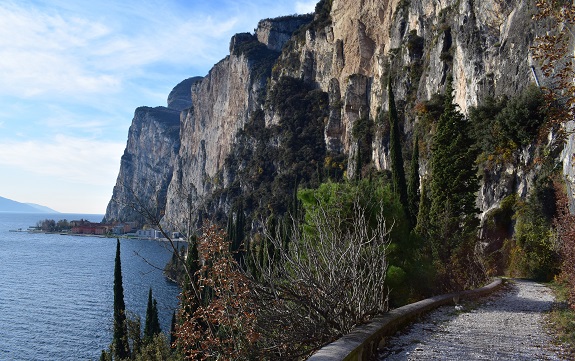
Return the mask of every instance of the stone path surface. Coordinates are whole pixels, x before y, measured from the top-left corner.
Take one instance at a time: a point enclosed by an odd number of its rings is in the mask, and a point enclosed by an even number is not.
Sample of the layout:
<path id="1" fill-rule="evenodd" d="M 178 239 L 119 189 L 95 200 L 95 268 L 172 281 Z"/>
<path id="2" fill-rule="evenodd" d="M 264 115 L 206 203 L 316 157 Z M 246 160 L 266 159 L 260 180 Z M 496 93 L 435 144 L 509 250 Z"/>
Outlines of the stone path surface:
<path id="1" fill-rule="evenodd" d="M 552 306 L 554 297 L 550 289 L 538 283 L 522 280 L 514 280 L 507 283 L 504 290 L 476 303 L 469 303 L 458 306 L 444 306 L 432 312 L 419 322 L 389 338 L 385 349 L 380 354 L 378 360 L 522 360 L 565 360 L 559 356 L 560 349 L 552 344 L 552 336 L 544 329 L 544 315 Z"/>

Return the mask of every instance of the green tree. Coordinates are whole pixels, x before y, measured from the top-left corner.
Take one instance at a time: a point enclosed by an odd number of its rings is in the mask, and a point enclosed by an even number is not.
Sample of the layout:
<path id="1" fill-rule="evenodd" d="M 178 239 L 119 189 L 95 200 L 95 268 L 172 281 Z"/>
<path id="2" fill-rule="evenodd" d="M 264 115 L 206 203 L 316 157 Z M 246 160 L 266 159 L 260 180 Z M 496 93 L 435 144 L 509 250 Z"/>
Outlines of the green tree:
<path id="1" fill-rule="evenodd" d="M 117 238 L 116 257 L 115 257 L 114 280 L 114 321 L 113 344 L 113 351 L 115 356 L 120 359 L 126 358 L 130 358 L 130 350 L 128 340 L 128 336 L 125 305 L 122 278 L 120 248 L 120 242 Z"/>
<path id="2" fill-rule="evenodd" d="M 165 334 L 161 333 L 152 337 L 151 341 L 144 345 L 138 354 L 133 357 L 133 360 L 138 361 L 180 361 L 185 359 L 184 355 L 180 354 L 177 350 L 172 350 Z"/>
<path id="3" fill-rule="evenodd" d="M 408 197 L 408 205 L 410 222 L 412 227 L 415 227 L 417 223 L 417 217 L 419 209 L 419 200 L 420 196 L 419 191 L 420 184 L 419 173 L 419 140 L 417 136 L 415 137 L 413 148 L 413 153 L 410 165 L 410 174 L 407 191 Z"/>
<path id="4" fill-rule="evenodd" d="M 454 102 L 452 83 L 450 78 L 446 84 L 444 110 L 439 119 L 433 139 L 431 159 L 430 206 L 430 237 L 435 264 L 438 271 L 440 287 L 447 289 L 451 289 L 469 286 L 473 281 L 476 271 L 473 265 L 473 254 L 477 230 L 479 224 L 477 216 L 478 210 L 475 203 L 479 184 L 475 163 L 476 157 L 472 141 L 468 134 L 468 124 Z"/>
<path id="5" fill-rule="evenodd" d="M 109 357 L 106 351 L 102 349 L 100 359 L 98 360 L 103 361 L 109 361 L 110 358 Z"/>
<path id="6" fill-rule="evenodd" d="M 197 238 L 195 235 L 191 235 L 188 241 L 188 246 L 186 252 L 185 263 L 184 267 L 185 271 L 182 284 L 182 295 L 186 296 L 181 298 L 181 311 L 192 315 L 202 300 L 202 296 L 203 292 L 199 289 L 199 280 L 201 269 L 197 244 Z"/>
<path id="7" fill-rule="evenodd" d="M 144 343 L 150 343 L 153 337 L 161 332 L 158 315 L 157 305 L 157 301 L 153 297 L 152 290 L 150 287 L 149 291 L 145 322 L 144 331 Z"/>
<path id="8" fill-rule="evenodd" d="M 131 350 L 132 358 L 140 352 L 142 346 L 141 323 L 141 319 L 139 315 L 133 312 L 127 311 L 127 319 L 126 319 L 128 335 L 128 339 L 130 350 Z"/>
<path id="9" fill-rule="evenodd" d="M 512 240 L 514 247 L 511 251 L 509 270 L 513 276 L 527 277 L 546 282 L 550 281 L 559 273 L 560 265 L 560 248 L 556 232 L 552 227 L 557 211 L 556 205 L 557 193 L 552 178 L 544 176 L 547 167 L 544 166 L 540 171 L 540 178 L 536 179 L 527 199 L 518 201 L 515 206 L 516 210 L 514 217 L 516 222 L 515 227 L 515 233 Z"/>
<path id="10" fill-rule="evenodd" d="M 172 315 L 171 321 L 170 332 L 170 345 L 174 345 L 176 341 L 176 328 L 177 322 L 175 310 Z"/>
<path id="11" fill-rule="evenodd" d="M 247 247 L 244 246 L 245 234 L 245 217 L 243 204 L 240 202 L 235 213 L 235 218 L 232 210 L 228 218 L 227 231 L 227 236 L 230 243 L 230 249 L 234 258 L 238 264 L 245 270 L 246 268 L 245 254 Z"/>
<path id="12" fill-rule="evenodd" d="M 372 155 L 372 149 L 374 129 L 374 121 L 367 117 L 361 117 L 353 124 L 352 131 L 352 136 L 357 142 L 357 150 L 355 158 L 355 179 L 360 180 L 363 176 L 362 172 L 365 166 L 370 164 Z"/>
<path id="13" fill-rule="evenodd" d="M 394 188 L 398 195 L 406 216 L 410 214 L 408 203 L 408 194 L 402 152 L 401 137 L 399 127 L 399 121 L 392 88 L 391 83 L 391 77 L 389 77 L 388 86 L 389 115 L 390 131 L 390 153 L 392 173 L 392 177 Z"/>
<path id="14" fill-rule="evenodd" d="M 429 218 L 430 214 L 430 210 L 429 187 L 429 182 L 424 180 L 421 185 L 421 189 L 419 203 L 416 226 L 415 231 L 418 235 L 424 238 L 429 238 L 429 225 L 430 223 Z"/>
<path id="15" fill-rule="evenodd" d="M 362 163 L 363 162 L 362 157 L 360 141 L 358 139 L 357 144 L 357 151 L 355 159 L 355 180 L 359 180 L 361 179 L 361 175 Z"/>

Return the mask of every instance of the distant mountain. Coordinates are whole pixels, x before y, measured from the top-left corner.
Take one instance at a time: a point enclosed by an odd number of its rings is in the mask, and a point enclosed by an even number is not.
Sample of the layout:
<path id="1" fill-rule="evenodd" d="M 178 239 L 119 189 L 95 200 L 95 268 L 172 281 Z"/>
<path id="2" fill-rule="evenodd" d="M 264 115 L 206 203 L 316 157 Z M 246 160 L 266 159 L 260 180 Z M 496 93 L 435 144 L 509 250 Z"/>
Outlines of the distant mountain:
<path id="1" fill-rule="evenodd" d="M 6 212 L 29 213 L 59 213 L 54 210 L 47 207 L 35 204 L 30 204 L 22 203 L 15 201 L 2 197 L 0 197 L 0 212 Z"/>
<path id="2" fill-rule="evenodd" d="M 37 211 L 37 212 L 42 213 L 60 213 L 60 212 L 45 206 L 33 203 L 24 203 L 38 210 Z"/>

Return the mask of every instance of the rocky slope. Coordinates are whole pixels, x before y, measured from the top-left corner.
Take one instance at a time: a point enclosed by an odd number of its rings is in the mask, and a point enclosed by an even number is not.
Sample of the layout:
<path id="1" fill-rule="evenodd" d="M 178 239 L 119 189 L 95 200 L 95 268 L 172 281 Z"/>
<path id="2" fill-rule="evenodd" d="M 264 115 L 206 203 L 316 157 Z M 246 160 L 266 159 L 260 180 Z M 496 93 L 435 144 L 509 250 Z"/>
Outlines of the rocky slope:
<path id="1" fill-rule="evenodd" d="M 404 144 L 410 144 L 416 124 L 421 121 L 417 107 L 442 91 L 448 76 L 452 74 L 456 100 L 464 114 L 488 96 L 514 96 L 534 82 L 534 72 L 540 75 L 529 51 L 535 36 L 543 31 L 531 18 L 536 10 L 535 1 L 455 0 L 368 0 L 356 1 L 334 0 L 319 2 L 314 20 L 309 17 L 287 17 L 261 21 L 255 34 L 238 34 L 230 41 L 230 55 L 215 65 L 206 77 L 191 83 L 191 94 L 186 100 L 183 95 L 172 101 L 176 110 L 143 108 L 136 111 L 116 187 L 106 215 L 106 219 L 126 219 L 134 215 L 125 208 L 138 199 L 159 215 L 164 214 L 164 222 L 178 228 L 186 225 L 189 217 L 198 225 L 204 214 L 223 222 L 239 197 L 248 205 L 247 212 L 266 211 L 260 194 L 268 194 L 312 180 L 300 174 L 306 165 L 293 166 L 298 161 L 274 158 L 288 135 L 297 140 L 305 139 L 308 124 L 304 122 L 290 133 L 285 133 L 287 114 L 291 114 L 274 95 L 285 77 L 293 77 L 310 88 L 298 95 L 304 99 L 327 99 L 326 104 L 319 100 L 309 124 L 317 120 L 323 124 L 322 135 L 325 145 L 320 158 L 308 160 L 319 174 L 323 157 L 339 160 L 335 164 L 346 170 L 346 176 L 353 177 L 357 172 L 358 143 L 353 128 L 365 119 L 376 120 L 376 125 L 367 149 L 374 169 L 388 170 L 388 141 L 385 126 L 377 124 L 377 118 L 387 110 L 386 79 L 391 76 L 404 132 Z M 538 169 L 534 161 L 537 151 L 532 145 L 518 151 L 514 160 L 488 173 L 477 201 L 484 214 L 497 206 L 503 197 L 515 192 L 525 196 Z M 573 180 L 572 150 L 564 154 L 564 172 Z M 423 178 L 427 171 L 427 162 L 422 158 L 420 174 Z"/>

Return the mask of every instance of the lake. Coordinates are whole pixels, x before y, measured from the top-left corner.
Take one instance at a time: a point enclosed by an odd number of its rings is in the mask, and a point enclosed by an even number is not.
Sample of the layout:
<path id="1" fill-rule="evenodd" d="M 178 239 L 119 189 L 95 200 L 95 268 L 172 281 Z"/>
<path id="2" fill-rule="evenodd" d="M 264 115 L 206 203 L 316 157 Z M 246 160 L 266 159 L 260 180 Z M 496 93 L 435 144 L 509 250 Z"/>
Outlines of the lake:
<path id="1" fill-rule="evenodd" d="M 21 228 L 26 229 L 44 219 L 58 219 L 77 220 L 81 218 L 96 222 L 102 221 L 102 215 L 41 214 L 0 213 L 0 360 L 98 360 L 102 349 L 107 349 L 112 339 L 113 311 L 113 277 L 116 239 L 8 231 Z M 154 296 L 157 300 L 161 327 L 164 332 L 169 331 L 172 312 L 177 308 L 179 288 L 164 278 L 161 270 L 172 256 L 167 242 L 121 239 L 121 257 L 126 310 L 139 314 L 144 324 L 149 288 L 152 287 Z"/>

